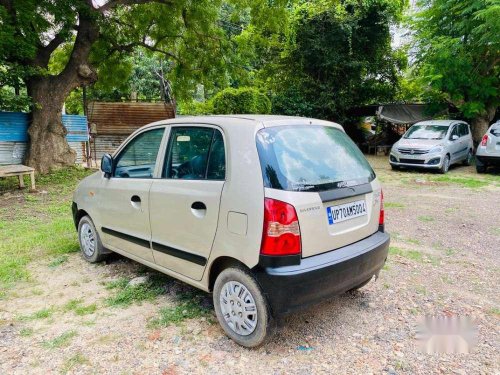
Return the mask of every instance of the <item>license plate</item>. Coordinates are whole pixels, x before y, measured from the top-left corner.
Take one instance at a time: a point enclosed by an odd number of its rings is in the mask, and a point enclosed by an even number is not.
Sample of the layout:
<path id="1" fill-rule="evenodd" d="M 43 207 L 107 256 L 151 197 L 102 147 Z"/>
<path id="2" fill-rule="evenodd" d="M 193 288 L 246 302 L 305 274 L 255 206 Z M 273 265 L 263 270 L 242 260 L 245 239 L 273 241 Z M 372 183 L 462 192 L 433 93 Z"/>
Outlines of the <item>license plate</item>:
<path id="1" fill-rule="evenodd" d="M 366 205 L 365 200 L 360 200 L 344 204 L 327 207 L 327 214 L 329 225 L 330 225 L 348 220 L 358 217 L 366 215 L 367 213 Z"/>

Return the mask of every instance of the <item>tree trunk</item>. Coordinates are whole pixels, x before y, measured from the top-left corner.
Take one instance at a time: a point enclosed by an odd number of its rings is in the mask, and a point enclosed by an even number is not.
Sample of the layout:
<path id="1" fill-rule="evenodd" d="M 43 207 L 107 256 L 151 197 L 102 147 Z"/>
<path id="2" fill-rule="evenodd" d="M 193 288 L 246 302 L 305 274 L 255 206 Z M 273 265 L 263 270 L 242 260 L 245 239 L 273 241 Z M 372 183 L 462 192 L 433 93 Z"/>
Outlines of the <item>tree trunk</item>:
<path id="1" fill-rule="evenodd" d="M 493 119 L 495 115 L 496 111 L 496 106 L 489 106 L 486 111 L 483 115 L 478 116 L 471 121 L 473 139 L 476 146 L 479 142 L 480 143 L 483 136 L 486 132 L 488 128 L 490 123 Z"/>
<path id="2" fill-rule="evenodd" d="M 34 168 L 41 173 L 48 173 L 51 169 L 55 169 L 74 164 L 76 159 L 76 152 L 70 148 L 68 143 L 65 137 L 67 132 L 62 123 L 62 108 L 66 97 L 69 93 L 62 89 L 55 79 L 50 77 L 45 77 L 28 82 L 28 93 L 36 104 L 31 114 L 31 122 L 28 129 L 29 139 L 29 147 L 25 159 L 25 164 Z"/>
<path id="3" fill-rule="evenodd" d="M 79 17 L 78 30 L 69 61 L 61 73 L 56 76 L 39 76 L 31 78 L 26 82 L 28 93 L 35 104 L 31 114 L 31 123 L 28 129 L 29 139 L 29 146 L 24 163 L 42 173 L 46 173 L 51 170 L 75 164 L 76 152 L 69 147 L 65 137 L 67 132 L 62 123 L 62 109 L 66 98 L 75 88 L 96 82 L 97 76 L 95 71 L 87 62 L 92 45 L 99 38 L 99 30 L 96 19 L 93 15 L 82 13 Z M 47 52 L 45 48 L 49 48 L 50 44 L 42 49 L 36 59 L 37 67 L 47 68 L 51 51 Z"/>

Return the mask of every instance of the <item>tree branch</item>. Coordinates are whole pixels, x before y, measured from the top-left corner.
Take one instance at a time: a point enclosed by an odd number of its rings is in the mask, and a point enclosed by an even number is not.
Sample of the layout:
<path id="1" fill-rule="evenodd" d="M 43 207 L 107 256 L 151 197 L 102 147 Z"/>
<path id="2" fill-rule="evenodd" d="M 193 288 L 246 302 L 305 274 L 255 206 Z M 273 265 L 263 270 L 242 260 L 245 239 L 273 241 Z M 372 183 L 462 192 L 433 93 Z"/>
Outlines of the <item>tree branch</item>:
<path id="1" fill-rule="evenodd" d="M 121 5 L 127 6 L 128 5 L 138 5 L 152 3 L 158 3 L 162 4 L 173 5 L 172 1 L 166 0 L 110 0 L 105 4 L 95 9 L 102 13 L 108 10 L 118 6 Z"/>

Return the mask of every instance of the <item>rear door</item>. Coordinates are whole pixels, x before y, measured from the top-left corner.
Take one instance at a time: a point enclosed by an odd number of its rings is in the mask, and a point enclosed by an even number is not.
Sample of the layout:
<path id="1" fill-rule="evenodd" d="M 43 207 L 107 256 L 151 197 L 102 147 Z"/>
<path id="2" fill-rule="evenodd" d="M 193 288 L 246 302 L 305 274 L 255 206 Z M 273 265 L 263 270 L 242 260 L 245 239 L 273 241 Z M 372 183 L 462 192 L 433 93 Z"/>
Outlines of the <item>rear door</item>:
<path id="1" fill-rule="evenodd" d="M 169 140 L 163 165 L 162 178 L 154 180 L 150 192 L 150 211 L 153 253 L 156 264 L 196 280 L 201 280 L 207 260 L 210 254 L 217 227 L 221 193 L 225 179 L 225 154 L 224 139 L 221 130 L 215 127 L 201 125 L 185 126 L 171 126 Z"/>
<path id="2" fill-rule="evenodd" d="M 380 211 L 380 187 L 370 166 L 358 148 L 341 129 L 327 126 L 310 126 L 273 127 L 260 130 L 256 139 L 266 188 L 265 196 L 292 204 L 295 208 L 298 216 L 302 243 L 302 256 L 307 257 L 339 248 L 366 238 L 377 231 Z"/>
<path id="3" fill-rule="evenodd" d="M 114 172 L 110 178 L 104 178 L 99 193 L 102 239 L 105 246 L 115 247 L 147 261 L 153 262 L 153 256 L 150 246 L 151 233 L 149 220 L 150 214 L 149 193 L 158 164 L 157 162 L 160 146 L 165 129 L 161 127 L 144 131 L 138 134 L 132 139 L 127 144 L 114 158 Z"/>

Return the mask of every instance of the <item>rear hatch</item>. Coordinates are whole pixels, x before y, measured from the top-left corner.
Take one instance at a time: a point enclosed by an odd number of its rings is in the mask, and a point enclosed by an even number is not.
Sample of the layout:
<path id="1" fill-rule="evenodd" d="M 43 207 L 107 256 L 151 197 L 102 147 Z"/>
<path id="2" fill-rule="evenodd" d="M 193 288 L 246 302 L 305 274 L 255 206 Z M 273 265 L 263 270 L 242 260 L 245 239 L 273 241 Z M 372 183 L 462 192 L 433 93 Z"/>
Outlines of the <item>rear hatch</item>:
<path id="1" fill-rule="evenodd" d="M 377 231 L 380 211 L 380 187 L 370 166 L 358 148 L 339 127 L 321 125 L 295 125 L 271 127 L 260 130 L 257 135 L 257 146 L 263 174 L 266 197 L 286 202 L 293 205 L 297 213 L 301 236 L 302 256 L 307 257 L 333 250 L 351 244 L 367 237 Z"/>
<path id="2" fill-rule="evenodd" d="M 500 157 L 500 123 L 495 123 L 490 129 L 488 134 L 489 140 L 486 147 L 488 153 L 495 155 Z"/>

